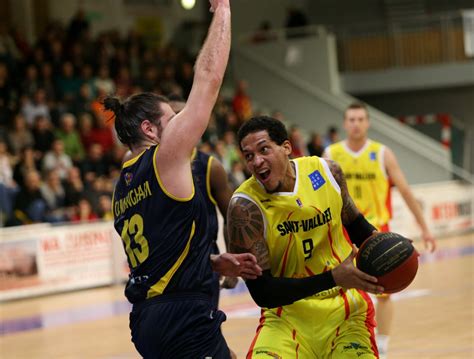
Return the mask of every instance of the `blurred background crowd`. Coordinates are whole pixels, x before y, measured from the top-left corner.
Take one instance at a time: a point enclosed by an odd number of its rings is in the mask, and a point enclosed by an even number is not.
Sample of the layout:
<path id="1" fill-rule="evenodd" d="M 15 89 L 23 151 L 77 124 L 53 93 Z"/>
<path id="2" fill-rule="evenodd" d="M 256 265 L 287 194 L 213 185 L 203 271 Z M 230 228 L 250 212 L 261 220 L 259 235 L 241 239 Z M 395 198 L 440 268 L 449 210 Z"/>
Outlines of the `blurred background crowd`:
<path id="1" fill-rule="evenodd" d="M 56 22 L 49 24 L 36 43 L 30 44 L 15 30 L 0 27 L 0 227 L 42 222 L 86 221 L 112 218 L 111 199 L 115 180 L 118 176 L 126 149 L 116 138 L 112 113 L 104 110 L 101 102 L 105 95 L 114 94 L 123 99 L 137 92 L 150 91 L 163 95 L 186 99 L 192 86 L 194 57 L 188 53 L 170 45 L 160 48 L 149 47 L 141 36 L 131 30 L 125 38 L 114 31 L 103 33 L 94 38 L 90 34 L 89 24 L 82 11 L 78 12 L 66 27 Z M 229 176 L 229 181 L 234 188 L 248 177 L 236 143 L 236 133 L 241 124 L 257 112 L 253 109 L 251 100 L 247 93 L 247 83 L 243 79 L 235 85 L 234 93 L 226 98 L 219 98 L 200 146 L 201 150 L 212 154 L 222 162 Z M 329 128 L 326 137 L 313 132 L 309 142 L 305 143 L 299 127 L 288 126 L 295 157 L 305 155 L 321 155 L 324 147 L 338 139 L 337 128 Z M 271 115 L 285 122 L 283 113 L 275 109 Z"/>

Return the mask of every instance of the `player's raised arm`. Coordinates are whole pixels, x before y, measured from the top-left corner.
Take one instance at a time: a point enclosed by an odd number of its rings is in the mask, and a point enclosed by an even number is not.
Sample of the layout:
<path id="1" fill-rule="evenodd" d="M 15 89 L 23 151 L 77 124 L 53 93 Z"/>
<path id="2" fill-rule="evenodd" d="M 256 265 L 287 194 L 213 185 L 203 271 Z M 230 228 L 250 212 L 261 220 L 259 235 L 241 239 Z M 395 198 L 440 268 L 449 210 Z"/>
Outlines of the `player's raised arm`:
<path id="1" fill-rule="evenodd" d="M 206 128 L 223 79 L 229 56 L 231 37 L 231 20 L 229 0 L 211 0 L 211 10 L 215 13 L 206 39 L 195 64 L 195 73 L 191 92 L 184 108 L 173 120 L 171 115 L 164 120 L 170 122 L 165 125 L 161 136 L 160 149 L 156 160 L 161 179 L 167 191 L 175 196 L 183 198 L 189 197 L 192 193 L 192 180 L 189 164 L 192 151 L 200 139 Z"/>

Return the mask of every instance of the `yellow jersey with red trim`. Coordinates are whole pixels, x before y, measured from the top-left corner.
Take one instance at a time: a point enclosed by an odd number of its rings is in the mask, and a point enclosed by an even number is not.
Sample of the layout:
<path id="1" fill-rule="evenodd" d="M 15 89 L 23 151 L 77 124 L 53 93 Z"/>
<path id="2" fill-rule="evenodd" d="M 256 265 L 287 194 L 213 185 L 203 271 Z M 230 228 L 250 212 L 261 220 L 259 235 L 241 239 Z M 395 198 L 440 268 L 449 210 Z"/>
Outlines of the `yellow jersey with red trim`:
<path id="1" fill-rule="evenodd" d="M 291 277 L 296 278 L 309 276 L 322 273 L 333 268 L 342 262 L 351 252 L 351 246 L 343 235 L 341 216 L 342 204 L 340 189 L 325 160 L 318 157 L 302 157 L 292 160 L 296 174 L 295 186 L 293 192 L 275 193 L 267 193 L 263 186 L 253 177 L 244 182 L 234 193 L 234 197 L 243 197 L 255 203 L 260 209 L 264 219 L 266 240 L 269 250 L 272 275 L 276 277 Z"/>
<path id="2" fill-rule="evenodd" d="M 359 210 L 366 218 L 369 222 L 379 229 L 388 223 L 390 219 L 390 184 L 386 172 L 384 162 L 384 156 L 385 146 L 380 143 L 371 140 L 367 140 L 366 144 L 357 152 L 352 151 L 347 145 L 345 140 L 329 146 L 326 150 L 329 158 L 337 162 L 341 167 L 344 173 L 349 192 Z"/>

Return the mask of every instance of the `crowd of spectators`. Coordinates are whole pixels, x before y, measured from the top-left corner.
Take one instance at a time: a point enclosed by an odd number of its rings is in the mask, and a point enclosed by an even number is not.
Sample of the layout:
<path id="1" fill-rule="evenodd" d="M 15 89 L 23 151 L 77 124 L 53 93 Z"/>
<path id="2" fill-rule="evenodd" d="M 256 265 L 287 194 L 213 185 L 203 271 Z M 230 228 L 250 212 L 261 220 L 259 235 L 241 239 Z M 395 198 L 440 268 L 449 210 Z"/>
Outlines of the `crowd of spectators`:
<path id="1" fill-rule="evenodd" d="M 112 94 L 125 98 L 137 92 L 150 91 L 167 96 L 181 96 L 186 99 L 192 86 L 194 57 L 171 46 L 156 48 L 148 47 L 140 35 L 132 31 L 124 38 L 114 31 L 103 33 L 93 39 L 83 13 L 78 12 L 67 28 L 58 23 L 51 23 L 35 44 L 28 44 L 18 32 L 0 28 L 0 227 L 42 222 L 54 223 L 68 221 L 76 222 L 111 218 L 111 196 L 126 150 L 117 140 L 113 126 L 113 114 L 103 110 L 102 100 L 105 95 Z M 247 176 L 236 142 L 236 133 L 241 124 L 254 114 L 245 81 L 237 81 L 234 98 L 228 99 L 218 98 L 207 131 L 203 137 L 200 149 L 211 153 L 221 161 L 228 173 L 231 185 L 237 187 Z M 293 128 L 291 132 L 295 150 L 294 156 L 305 154 L 316 154 L 321 142 L 315 137 L 308 148 L 304 147 L 299 129 Z M 274 116 L 281 119 L 283 114 L 275 112 Z"/>

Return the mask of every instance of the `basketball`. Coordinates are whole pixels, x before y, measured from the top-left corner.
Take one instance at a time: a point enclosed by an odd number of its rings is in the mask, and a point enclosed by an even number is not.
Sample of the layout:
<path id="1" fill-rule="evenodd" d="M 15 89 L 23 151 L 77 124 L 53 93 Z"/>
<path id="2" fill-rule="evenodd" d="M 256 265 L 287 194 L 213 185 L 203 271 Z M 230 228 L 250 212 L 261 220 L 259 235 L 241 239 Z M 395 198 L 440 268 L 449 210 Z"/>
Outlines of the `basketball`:
<path id="1" fill-rule="evenodd" d="M 369 238 L 363 243 L 358 252 L 356 259 L 358 268 L 362 271 L 378 278 L 378 283 L 385 288 L 384 293 L 396 293 L 406 288 L 414 279 L 416 275 L 418 267 L 418 253 L 410 241 L 410 240 L 396 233 L 390 232 L 383 232 Z"/>

